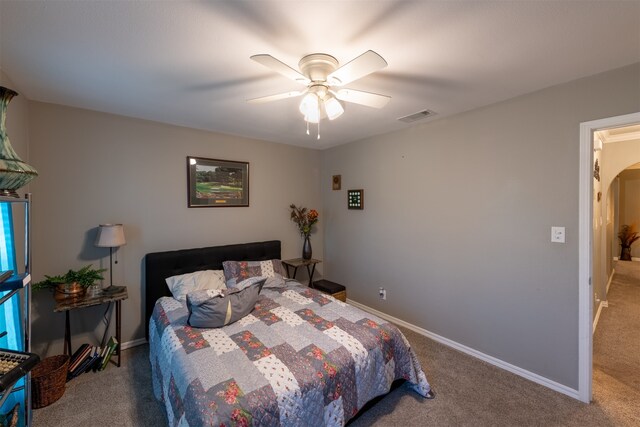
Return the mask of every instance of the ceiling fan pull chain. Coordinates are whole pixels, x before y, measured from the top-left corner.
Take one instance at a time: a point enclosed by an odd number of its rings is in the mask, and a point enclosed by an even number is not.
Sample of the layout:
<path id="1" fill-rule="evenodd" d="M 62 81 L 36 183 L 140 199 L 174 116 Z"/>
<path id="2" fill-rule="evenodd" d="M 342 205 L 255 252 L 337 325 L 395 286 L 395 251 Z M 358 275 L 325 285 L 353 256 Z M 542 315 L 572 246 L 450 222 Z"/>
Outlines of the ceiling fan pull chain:
<path id="1" fill-rule="evenodd" d="M 309 123 L 310 122 L 306 121 L 306 134 L 309 135 L 310 135 L 309 128 Z"/>
<path id="2" fill-rule="evenodd" d="M 317 140 L 321 139 L 320 138 L 320 121 L 318 121 L 317 136 Z"/>

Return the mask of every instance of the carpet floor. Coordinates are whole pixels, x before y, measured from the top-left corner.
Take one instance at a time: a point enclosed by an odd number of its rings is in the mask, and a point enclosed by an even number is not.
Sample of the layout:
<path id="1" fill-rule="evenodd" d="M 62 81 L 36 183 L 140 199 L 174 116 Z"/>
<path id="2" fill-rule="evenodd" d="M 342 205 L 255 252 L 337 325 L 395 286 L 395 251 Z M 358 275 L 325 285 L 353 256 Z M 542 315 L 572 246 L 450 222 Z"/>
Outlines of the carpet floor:
<path id="1" fill-rule="evenodd" d="M 607 296 L 608 308 L 603 308 L 594 336 L 593 371 L 593 397 L 596 404 L 602 402 L 602 406 L 611 419 L 623 422 L 635 420 L 635 425 L 640 426 L 640 262 L 618 261 L 614 266 L 616 272 L 614 276 Z"/>
<path id="2" fill-rule="evenodd" d="M 619 265 L 640 263 L 618 263 L 609 294 L 609 307 L 603 310 L 594 339 L 594 401 L 587 405 L 440 344 L 407 329 L 402 330 L 414 347 L 429 381 L 437 394 L 435 400 L 424 400 L 403 386 L 392 392 L 349 425 L 354 427 L 377 426 L 640 426 L 640 266 Z M 85 374 L 68 383 L 65 395 L 52 405 L 34 411 L 34 426 L 160 426 L 168 424 L 163 406 L 153 397 L 147 344 L 124 351 L 122 368 L 110 366 L 103 372 Z"/>

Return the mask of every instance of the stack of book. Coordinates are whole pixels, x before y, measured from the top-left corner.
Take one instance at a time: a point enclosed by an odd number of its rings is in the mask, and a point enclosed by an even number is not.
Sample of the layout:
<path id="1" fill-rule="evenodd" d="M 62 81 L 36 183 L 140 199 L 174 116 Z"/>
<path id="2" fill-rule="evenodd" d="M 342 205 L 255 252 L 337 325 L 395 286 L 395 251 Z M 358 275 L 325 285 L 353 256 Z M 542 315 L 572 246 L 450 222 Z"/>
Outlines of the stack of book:
<path id="1" fill-rule="evenodd" d="M 117 347 L 118 343 L 116 339 L 112 336 L 104 347 L 94 346 L 87 344 L 83 344 L 72 356 L 69 364 L 69 368 L 67 376 L 67 381 L 72 379 L 86 372 L 97 372 L 105 369 Z"/>

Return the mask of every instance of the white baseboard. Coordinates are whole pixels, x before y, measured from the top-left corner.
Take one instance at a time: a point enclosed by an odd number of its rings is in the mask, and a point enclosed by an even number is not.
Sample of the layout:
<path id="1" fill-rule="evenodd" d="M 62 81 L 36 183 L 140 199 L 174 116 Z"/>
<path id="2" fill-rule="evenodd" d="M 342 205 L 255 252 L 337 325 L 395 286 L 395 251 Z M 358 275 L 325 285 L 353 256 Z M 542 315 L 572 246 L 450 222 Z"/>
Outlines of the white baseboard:
<path id="1" fill-rule="evenodd" d="M 608 295 L 609 289 L 611 285 L 613 277 L 615 273 L 615 269 L 612 269 L 612 271 L 609 277 L 606 287 L 605 295 L 605 299 L 600 301 L 598 305 L 597 311 L 594 317 L 592 333 L 595 333 L 598 322 L 603 308 L 604 308 L 608 307 L 607 298 L 606 300 L 606 295 Z"/>
<path id="2" fill-rule="evenodd" d="M 598 303 L 598 308 L 596 314 L 594 318 L 593 324 L 593 328 L 592 333 L 595 333 L 597 324 L 599 320 L 600 315 L 603 307 L 605 307 L 605 305 L 604 301 L 600 301 L 599 305 Z"/>
<path id="3" fill-rule="evenodd" d="M 146 344 L 147 340 L 144 338 L 140 338 L 138 339 L 126 342 L 121 343 L 121 350 L 125 350 L 131 348 L 141 345 Z"/>
<path id="4" fill-rule="evenodd" d="M 640 257 L 632 257 L 631 261 L 635 261 L 636 262 L 640 261 Z M 614 262 L 615 261 L 619 261 L 619 257 L 615 256 L 617 257 L 613 257 Z"/>
<path id="5" fill-rule="evenodd" d="M 382 318 L 411 330 L 430 339 L 474 357 L 524 378 L 558 392 L 579 400 L 580 398 L 578 390 L 569 387 L 544 377 L 501 360 L 454 341 L 387 314 L 347 298 L 347 303 Z"/>
<path id="6" fill-rule="evenodd" d="M 606 295 L 608 295 L 609 289 L 611 285 L 613 277 L 615 273 L 615 269 L 612 269 L 612 271 L 609 277 L 606 288 Z"/>

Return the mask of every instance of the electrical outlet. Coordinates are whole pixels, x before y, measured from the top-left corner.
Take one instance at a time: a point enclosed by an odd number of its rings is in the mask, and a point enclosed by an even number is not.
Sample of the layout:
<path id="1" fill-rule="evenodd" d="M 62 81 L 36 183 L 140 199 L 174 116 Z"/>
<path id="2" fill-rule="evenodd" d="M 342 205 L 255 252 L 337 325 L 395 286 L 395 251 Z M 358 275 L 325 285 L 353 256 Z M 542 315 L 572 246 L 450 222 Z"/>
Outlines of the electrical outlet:
<path id="1" fill-rule="evenodd" d="M 383 300 L 386 300 L 386 289 L 382 287 L 380 287 L 379 290 L 379 298 Z"/>
<path id="2" fill-rule="evenodd" d="M 562 227 L 554 226 L 552 227 L 551 228 L 551 242 L 560 243 L 565 243 L 565 227 Z"/>

